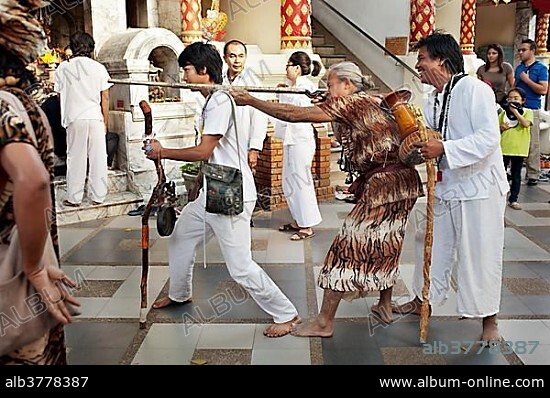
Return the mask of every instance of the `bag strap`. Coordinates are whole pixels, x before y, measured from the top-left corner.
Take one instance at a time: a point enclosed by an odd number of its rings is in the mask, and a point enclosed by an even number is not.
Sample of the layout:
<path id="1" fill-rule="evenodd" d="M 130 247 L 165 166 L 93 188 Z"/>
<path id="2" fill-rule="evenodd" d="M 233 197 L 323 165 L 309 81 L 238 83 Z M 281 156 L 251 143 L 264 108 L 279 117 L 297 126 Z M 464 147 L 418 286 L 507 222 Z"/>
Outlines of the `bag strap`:
<path id="1" fill-rule="evenodd" d="M 234 126 L 236 137 L 238 155 L 239 165 L 239 170 L 242 171 L 242 168 L 240 154 L 239 136 L 236 117 L 236 106 L 235 102 L 233 98 L 229 92 L 224 90 L 218 90 L 218 92 L 224 93 L 229 99 L 232 108 L 231 115 L 232 120 L 234 124 Z M 204 113 L 206 109 L 208 103 L 212 97 L 211 94 L 207 99 L 205 104 L 203 108 L 203 126 L 204 124 Z M 198 133 L 196 130 L 196 136 Z"/>

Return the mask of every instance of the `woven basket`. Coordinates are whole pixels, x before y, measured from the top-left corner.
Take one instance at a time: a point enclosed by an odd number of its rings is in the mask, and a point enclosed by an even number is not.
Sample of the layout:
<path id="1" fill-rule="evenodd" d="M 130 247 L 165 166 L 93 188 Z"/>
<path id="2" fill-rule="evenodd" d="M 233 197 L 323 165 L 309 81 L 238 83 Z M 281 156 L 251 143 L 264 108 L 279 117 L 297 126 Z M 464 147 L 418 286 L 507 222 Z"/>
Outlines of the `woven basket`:
<path id="1" fill-rule="evenodd" d="M 410 166 L 414 166 L 419 165 L 425 162 L 425 159 L 423 159 L 414 144 L 423 141 L 419 131 L 410 134 L 404 138 L 400 145 L 399 152 L 399 157 L 402 163 Z M 427 129 L 428 137 L 430 138 L 441 139 L 441 135 L 436 131 Z"/>

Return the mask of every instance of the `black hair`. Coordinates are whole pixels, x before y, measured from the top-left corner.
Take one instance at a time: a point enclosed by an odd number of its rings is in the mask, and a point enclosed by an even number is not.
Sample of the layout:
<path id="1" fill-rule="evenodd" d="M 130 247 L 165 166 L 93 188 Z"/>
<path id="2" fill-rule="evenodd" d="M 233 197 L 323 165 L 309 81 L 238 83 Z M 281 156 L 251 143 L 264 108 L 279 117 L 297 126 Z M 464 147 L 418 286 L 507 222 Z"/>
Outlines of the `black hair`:
<path id="1" fill-rule="evenodd" d="M 498 44 L 489 44 L 486 51 L 486 58 L 485 71 L 488 71 L 490 67 L 490 63 L 489 63 L 487 55 L 489 51 L 489 50 L 493 49 L 494 50 L 498 53 L 497 64 L 499 68 L 499 73 L 503 73 L 504 52 L 502 46 Z"/>
<path id="2" fill-rule="evenodd" d="M 26 64 L 16 55 L 1 48 L 0 55 L 0 77 L 12 76 L 20 79 L 17 84 L 18 88 L 25 87 L 33 85 L 37 82 L 36 78 L 33 73 L 26 68 Z"/>
<path id="3" fill-rule="evenodd" d="M 91 57 L 94 51 L 95 47 L 95 42 L 93 38 L 90 34 L 80 31 L 78 31 L 71 36 L 69 42 L 69 46 L 73 53 L 73 57 L 82 56 Z"/>
<path id="4" fill-rule="evenodd" d="M 229 46 L 234 45 L 240 45 L 244 48 L 244 52 L 246 56 L 247 54 L 247 48 L 245 43 L 241 41 L 236 39 L 233 39 L 229 41 L 224 45 L 223 52 L 223 53 L 225 57 L 228 53 Z"/>
<path id="5" fill-rule="evenodd" d="M 223 61 L 216 47 L 211 44 L 207 44 L 200 42 L 196 42 L 187 46 L 180 55 L 178 59 L 178 63 L 182 68 L 188 65 L 193 65 L 198 73 L 200 73 L 205 69 L 210 78 L 217 84 L 221 84 L 223 80 L 222 77 L 222 71 Z"/>
<path id="6" fill-rule="evenodd" d="M 431 58 L 437 58 L 443 60 L 445 67 L 451 74 L 464 73 L 464 60 L 459 45 L 452 35 L 437 30 L 433 33 L 419 40 L 414 47 L 415 51 L 422 47 L 426 46 L 427 51 Z"/>
<path id="7" fill-rule="evenodd" d="M 508 91 L 506 96 L 509 96 L 511 92 L 516 92 L 521 96 L 523 101 L 527 100 L 526 99 L 526 94 L 525 90 L 519 87 L 516 87 L 512 88 Z"/>
<path id="8" fill-rule="evenodd" d="M 537 47 L 537 45 L 535 41 L 531 39 L 523 39 L 521 42 L 521 44 L 529 44 L 530 46 L 530 50 L 534 50 L 536 53 Z"/>
<path id="9" fill-rule="evenodd" d="M 308 54 L 302 51 L 298 51 L 293 53 L 289 58 L 289 63 L 295 66 L 300 66 L 301 72 L 303 76 L 311 74 L 313 76 L 318 76 L 321 70 L 321 64 L 315 60 L 312 62 Z M 313 65 L 313 71 L 311 66 Z"/>

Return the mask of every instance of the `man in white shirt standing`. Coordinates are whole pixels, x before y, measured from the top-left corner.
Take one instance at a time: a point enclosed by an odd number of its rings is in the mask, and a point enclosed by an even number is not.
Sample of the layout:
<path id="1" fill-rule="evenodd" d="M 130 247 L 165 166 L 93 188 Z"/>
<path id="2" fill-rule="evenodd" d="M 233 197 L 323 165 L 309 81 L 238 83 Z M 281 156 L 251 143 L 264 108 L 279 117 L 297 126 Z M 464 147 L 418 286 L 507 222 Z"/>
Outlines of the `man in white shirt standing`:
<path id="1" fill-rule="evenodd" d="M 426 159 L 437 159 L 438 175 L 435 192 L 432 258 L 430 276 L 430 304 L 442 304 L 448 296 L 453 266 L 457 265 L 457 311 L 464 318 L 483 318 L 483 330 L 480 341 L 492 342 L 500 340 L 497 324 L 497 315 L 500 306 L 504 233 L 504 216 L 507 193 L 509 189 L 500 150 L 500 133 L 493 90 L 482 81 L 464 74 L 464 61 L 458 43 L 451 35 L 436 32 L 420 40 L 416 46 L 418 53 L 416 68 L 421 73 L 421 82 L 435 87 L 424 108 L 424 114 L 428 128 L 437 130 L 442 134 L 443 140 L 431 139 L 426 143 L 418 143 L 420 154 Z M 394 309 L 397 312 L 420 313 L 423 281 L 425 222 L 417 219 L 416 254 L 416 265 L 413 281 L 414 300 Z"/>
<path id="2" fill-rule="evenodd" d="M 92 59 L 95 46 L 95 42 L 91 35 L 83 32 L 76 32 L 70 39 L 70 47 L 74 55 L 69 61 L 61 63 L 55 74 L 54 87 L 60 98 L 62 123 L 67 132 L 67 196 L 63 204 L 70 207 L 78 207 L 82 202 L 87 171 L 87 165 L 89 161 L 88 194 L 94 206 L 103 203 L 107 194 L 107 163 L 106 140 L 109 104 L 109 88 L 113 85 L 107 81 L 110 77 L 105 67 L 100 63 Z"/>
<path id="3" fill-rule="evenodd" d="M 261 81 L 251 69 L 245 67 L 247 58 L 247 50 L 246 46 L 243 42 L 234 39 L 227 42 L 224 47 L 223 51 L 224 55 L 224 60 L 228 68 L 223 77 L 223 84 L 235 86 L 262 86 Z M 239 131 L 245 132 L 251 137 L 248 146 L 248 163 L 253 170 L 257 164 L 258 153 L 263 150 L 263 143 L 266 137 L 268 120 L 266 115 L 260 111 L 250 106 L 240 106 L 237 110 L 237 119 L 239 122 Z M 255 95 L 261 99 L 266 99 L 259 95 Z"/>
<path id="4" fill-rule="evenodd" d="M 243 180 L 243 191 L 244 211 L 237 215 L 212 214 L 206 212 L 206 189 L 201 189 L 198 198 L 185 206 L 177 221 L 169 242 L 169 260 L 170 286 L 168 296 L 159 299 L 152 306 L 156 309 L 179 303 L 183 304 L 191 301 L 193 268 L 196 248 L 214 236 L 218 239 L 228 270 L 232 278 L 244 288 L 261 308 L 273 317 L 274 323 L 265 330 L 264 334 L 269 337 L 278 337 L 288 334 L 293 324 L 300 320 L 296 308 L 267 274 L 252 258 L 250 221 L 256 200 L 256 191 L 252 172 L 247 163 L 247 150 L 249 139 L 249 131 L 240 131 L 238 119 L 234 123 L 236 106 L 228 93 L 218 91 L 211 94 L 205 89 L 201 94 L 207 99 L 202 114 L 202 137 L 199 145 L 187 148 L 163 148 L 158 141 L 152 139 L 150 151 L 146 153 L 149 159 L 169 159 L 181 161 L 207 161 L 213 164 L 223 165 L 241 169 Z M 222 59 L 213 45 L 196 42 L 186 47 L 179 57 L 179 64 L 183 68 L 186 82 L 197 84 L 220 84 L 222 80 Z"/>

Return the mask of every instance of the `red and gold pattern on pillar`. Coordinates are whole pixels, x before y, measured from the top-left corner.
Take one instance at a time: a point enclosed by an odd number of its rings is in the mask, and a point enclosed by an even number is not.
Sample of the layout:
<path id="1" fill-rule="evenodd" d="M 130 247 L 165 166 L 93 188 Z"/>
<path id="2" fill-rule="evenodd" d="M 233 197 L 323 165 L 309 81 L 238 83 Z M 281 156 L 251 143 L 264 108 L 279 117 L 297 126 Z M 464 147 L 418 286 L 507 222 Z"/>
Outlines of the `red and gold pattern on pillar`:
<path id="1" fill-rule="evenodd" d="M 463 54 L 474 54 L 475 29 L 476 13 L 476 0 L 463 0 L 462 3 L 461 21 L 460 44 L 461 49 Z"/>
<path id="2" fill-rule="evenodd" d="M 311 48 L 311 0 L 281 0 L 281 49 L 307 49 Z"/>
<path id="3" fill-rule="evenodd" d="M 184 44 L 189 44 L 202 40 L 201 17 L 201 0 L 180 0 L 181 6 L 181 11 L 182 31 L 181 38 Z"/>
<path id="4" fill-rule="evenodd" d="M 537 43 L 537 55 L 544 54 L 548 52 L 547 46 L 549 26 L 550 14 L 544 14 L 537 16 L 536 45 Z"/>
<path id="5" fill-rule="evenodd" d="M 417 42 L 422 38 L 432 33 L 435 20 L 434 5 L 432 0 L 411 0 L 410 27 L 410 48 L 412 49 Z"/>

